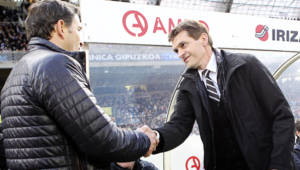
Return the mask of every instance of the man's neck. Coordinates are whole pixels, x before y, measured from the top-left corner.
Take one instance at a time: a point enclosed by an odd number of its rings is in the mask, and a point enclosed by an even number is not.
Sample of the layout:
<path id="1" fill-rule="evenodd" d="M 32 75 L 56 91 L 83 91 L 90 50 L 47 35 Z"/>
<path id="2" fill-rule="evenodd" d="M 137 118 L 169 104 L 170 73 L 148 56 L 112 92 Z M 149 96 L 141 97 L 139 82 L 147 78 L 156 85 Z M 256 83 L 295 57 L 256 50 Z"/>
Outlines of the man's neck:
<path id="1" fill-rule="evenodd" d="M 206 69 L 209 62 L 211 58 L 213 52 L 211 47 L 209 46 L 207 46 L 206 51 L 206 55 L 204 57 L 202 63 L 204 63 L 200 65 L 200 69 L 202 70 Z"/>
<path id="2" fill-rule="evenodd" d="M 64 47 L 63 43 L 61 42 L 63 41 L 60 41 L 54 38 L 49 39 L 50 43 L 51 42 L 62 49 L 66 50 Z"/>

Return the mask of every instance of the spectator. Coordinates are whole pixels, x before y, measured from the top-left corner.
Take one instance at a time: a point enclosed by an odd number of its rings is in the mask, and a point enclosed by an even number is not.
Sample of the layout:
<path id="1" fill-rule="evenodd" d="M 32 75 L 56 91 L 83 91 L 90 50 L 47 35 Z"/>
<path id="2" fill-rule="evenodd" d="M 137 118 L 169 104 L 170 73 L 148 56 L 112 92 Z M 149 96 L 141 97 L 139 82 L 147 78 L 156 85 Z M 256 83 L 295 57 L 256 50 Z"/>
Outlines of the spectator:
<path id="1" fill-rule="evenodd" d="M 294 153 L 293 153 L 296 169 L 296 170 L 300 170 L 300 121 L 297 121 L 295 124 L 296 141 L 296 143 L 294 147 Z"/>

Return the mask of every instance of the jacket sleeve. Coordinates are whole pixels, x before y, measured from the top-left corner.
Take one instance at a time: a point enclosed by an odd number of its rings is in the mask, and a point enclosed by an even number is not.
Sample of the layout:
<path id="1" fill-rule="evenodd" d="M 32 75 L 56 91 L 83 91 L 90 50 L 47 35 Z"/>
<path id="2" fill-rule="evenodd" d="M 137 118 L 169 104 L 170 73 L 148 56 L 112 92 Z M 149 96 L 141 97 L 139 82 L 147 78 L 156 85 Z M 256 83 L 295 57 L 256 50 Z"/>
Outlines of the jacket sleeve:
<path id="1" fill-rule="evenodd" d="M 172 114 L 170 121 L 169 121 L 161 127 L 157 129 L 156 129 L 160 134 L 160 142 L 155 153 L 164 152 L 173 149 L 183 143 L 188 136 L 192 130 L 195 120 L 195 118 L 193 108 L 190 101 L 189 102 L 188 93 L 180 90 L 176 98 L 176 102 L 174 107 L 174 111 Z"/>
<path id="2" fill-rule="evenodd" d="M 288 170 L 293 169 L 292 153 L 293 149 L 294 139 L 294 118 L 289 105 L 277 84 L 276 81 L 264 65 L 254 57 L 251 57 L 250 61 L 248 65 L 250 72 L 250 77 L 253 89 L 255 93 L 257 99 L 265 111 L 270 120 L 273 120 L 272 127 L 272 133 L 273 147 L 270 159 L 270 163 L 269 168 L 271 169 Z"/>
<path id="3" fill-rule="evenodd" d="M 36 85 L 34 86 L 37 90 L 37 95 L 39 95 L 43 106 L 57 124 L 71 140 L 83 155 L 93 162 L 122 161 L 131 161 L 137 159 L 142 156 L 147 152 L 151 142 L 147 136 L 140 132 L 118 128 L 112 121 L 108 115 L 97 105 L 95 97 L 89 88 L 89 84 L 78 62 L 71 58 L 63 55 L 56 56 L 55 56 L 49 61 L 45 61 L 45 63 L 37 69 Z"/>

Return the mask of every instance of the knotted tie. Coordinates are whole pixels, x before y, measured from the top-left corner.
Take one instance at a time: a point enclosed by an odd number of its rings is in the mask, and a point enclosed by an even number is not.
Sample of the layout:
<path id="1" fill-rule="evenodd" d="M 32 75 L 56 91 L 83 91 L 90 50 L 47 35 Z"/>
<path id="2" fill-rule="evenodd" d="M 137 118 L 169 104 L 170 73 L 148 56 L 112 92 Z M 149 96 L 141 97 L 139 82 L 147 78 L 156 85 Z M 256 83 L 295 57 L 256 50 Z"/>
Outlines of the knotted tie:
<path id="1" fill-rule="evenodd" d="M 208 93 L 208 97 L 215 101 L 219 102 L 220 100 L 218 95 L 217 92 L 216 88 L 212 80 L 209 76 L 210 72 L 209 70 L 205 69 L 202 73 L 202 74 L 206 79 L 206 88 Z"/>

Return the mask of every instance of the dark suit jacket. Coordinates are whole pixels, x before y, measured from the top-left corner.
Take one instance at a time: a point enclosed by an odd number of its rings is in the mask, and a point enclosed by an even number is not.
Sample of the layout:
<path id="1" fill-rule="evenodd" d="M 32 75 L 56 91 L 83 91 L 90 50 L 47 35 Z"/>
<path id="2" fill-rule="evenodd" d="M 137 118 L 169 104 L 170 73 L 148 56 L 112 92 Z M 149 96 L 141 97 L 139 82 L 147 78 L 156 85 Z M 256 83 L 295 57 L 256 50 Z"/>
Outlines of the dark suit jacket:
<path id="1" fill-rule="evenodd" d="M 223 84 L 221 92 L 221 99 L 224 104 L 226 112 L 240 148 L 245 158 L 250 170 L 268 170 L 272 168 L 282 170 L 293 170 L 294 166 L 292 157 L 292 153 L 294 140 L 294 118 L 287 102 L 276 82 L 265 66 L 253 56 L 246 54 L 237 54 L 221 51 L 221 53 L 216 52 L 218 67 L 218 85 Z M 206 170 L 214 170 L 215 164 L 214 138 L 213 133 L 214 129 L 205 88 L 199 77 L 197 70 L 193 69 L 188 69 L 183 75 L 183 79 L 178 88 L 178 92 L 174 111 L 169 122 L 162 127 L 157 129 L 161 136 L 161 141 L 156 152 L 164 152 L 172 149 L 184 142 L 191 132 L 195 119 L 199 126 L 200 135 L 204 146 L 204 162 Z"/>

